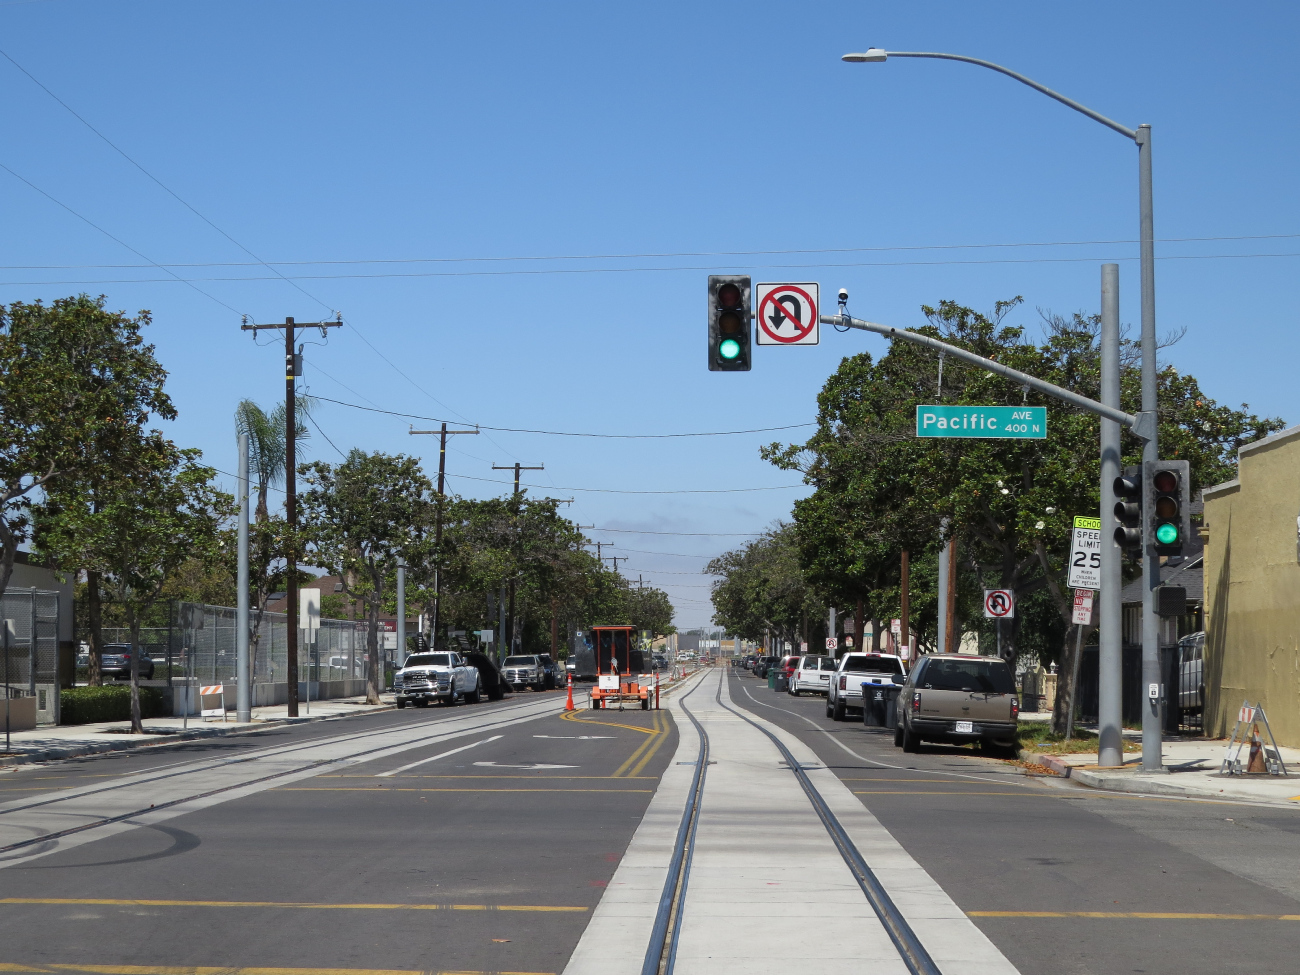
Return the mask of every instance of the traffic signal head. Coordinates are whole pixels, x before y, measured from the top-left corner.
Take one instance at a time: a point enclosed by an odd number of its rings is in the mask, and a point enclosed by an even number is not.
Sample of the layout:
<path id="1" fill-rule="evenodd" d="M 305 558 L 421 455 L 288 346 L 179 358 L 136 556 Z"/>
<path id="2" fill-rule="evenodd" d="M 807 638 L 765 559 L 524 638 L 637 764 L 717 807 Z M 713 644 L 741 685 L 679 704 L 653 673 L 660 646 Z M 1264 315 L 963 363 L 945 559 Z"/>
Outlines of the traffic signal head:
<path id="1" fill-rule="evenodd" d="M 1188 515 L 1190 466 L 1188 461 L 1155 461 L 1145 463 L 1145 501 L 1150 506 L 1149 543 L 1157 555 L 1180 555 L 1191 533 Z"/>
<path id="2" fill-rule="evenodd" d="M 710 371 L 750 371 L 751 279 L 747 276 L 712 275 L 708 280 L 708 362 Z"/>
<path id="3" fill-rule="evenodd" d="M 1125 550 L 1136 550 L 1141 548 L 1143 487 L 1139 467 L 1125 468 L 1124 474 L 1115 479 L 1113 489 L 1115 499 L 1114 514 L 1117 524 L 1114 533 L 1115 543 Z"/>

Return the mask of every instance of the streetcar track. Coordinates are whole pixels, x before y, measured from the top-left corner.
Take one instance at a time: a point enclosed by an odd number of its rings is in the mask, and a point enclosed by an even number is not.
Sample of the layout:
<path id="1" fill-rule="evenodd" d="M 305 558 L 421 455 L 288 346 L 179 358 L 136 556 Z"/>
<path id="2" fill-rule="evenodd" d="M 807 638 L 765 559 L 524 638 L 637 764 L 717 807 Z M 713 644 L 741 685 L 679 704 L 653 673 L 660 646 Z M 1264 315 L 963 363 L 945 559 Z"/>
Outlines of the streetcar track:
<path id="1" fill-rule="evenodd" d="M 912 975 L 941 975 L 940 970 L 808 776 L 805 768 L 776 735 L 741 711 L 722 701 L 722 682 L 728 675 L 722 673 L 714 696 L 718 705 L 765 735 L 785 758 L 785 764 L 795 776 L 830 838 Z M 673 975 L 703 796 L 709 751 L 709 734 L 685 703 L 703 681 L 681 700 L 681 705 L 700 737 L 700 746 L 693 780 L 675 842 L 668 872 L 642 968 L 642 975 Z"/>
<path id="2" fill-rule="evenodd" d="M 363 756 L 392 749 L 397 745 L 387 744 L 336 758 L 321 759 L 291 768 L 140 808 L 124 813 L 61 829 L 0 846 L 0 855 L 44 844 L 94 829 L 112 825 L 143 815 L 164 810 L 217 795 L 343 762 L 352 762 Z M 12 813 L 88 797 L 128 786 L 146 784 L 182 775 L 215 770 L 260 759 L 280 757 L 286 753 L 333 744 L 345 739 L 350 741 L 382 735 L 390 735 L 399 729 L 390 729 L 354 736 L 339 736 L 302 745 L 284 746 L 279 750 L 268 750 L 260 754 L 169 773 L 149 779 L 133 778 L 127 782 L 66 796 L 53 798 L 5 810 L 0 813 Z M 514 705 L 494 711 L 494 715 L 531 706 L 532 702 Z M 506 722 L 495 721 L 486 726 L 469 729 L 464 734 L 473 734 Z M 423 739 L 417 739 L 411 746 L 416 748 Z M 436 722 L 441 725 L 449 716 Z"/>

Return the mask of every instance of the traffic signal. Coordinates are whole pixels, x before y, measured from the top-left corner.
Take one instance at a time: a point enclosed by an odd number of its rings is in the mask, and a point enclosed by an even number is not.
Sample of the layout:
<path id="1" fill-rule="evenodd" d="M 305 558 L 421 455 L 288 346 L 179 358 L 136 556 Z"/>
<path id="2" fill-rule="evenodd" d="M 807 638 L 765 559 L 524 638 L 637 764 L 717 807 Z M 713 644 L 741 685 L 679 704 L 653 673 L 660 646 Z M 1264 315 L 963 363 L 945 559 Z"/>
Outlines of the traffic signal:
<path id="1" fill-rule="evenodd" d="M 1188 461 L 1150 461 L 1145 464 L 1146 503 L 1150 506 L 1150 535 L 1148 543 L 1157 555 L 1180 555 L 1190 533 L 1188 510 L 1189 506 L 1189 482 L 1190 466 Z"/>
<path id="2" fill-rule="evenodd" d="M 1141 548 L 1142 536 L 1142 518 L 1143 486 L 1139 467 L 1126 467 L 1122 475 L 1114 479 L 1113 490 L 1116 500 L 1114 512 L 1117 523 L 1114 533 L 1114 541 L 1122 550 L 1135 551 Z"/>
<path id="3" fill-rule="evenodd" d="M 711 275 L 708 280 L 708 362 L 710 371 L 747 371 L 751 370 L 750 347 L 751 298 L 751 279 L 747 276 Z"/>

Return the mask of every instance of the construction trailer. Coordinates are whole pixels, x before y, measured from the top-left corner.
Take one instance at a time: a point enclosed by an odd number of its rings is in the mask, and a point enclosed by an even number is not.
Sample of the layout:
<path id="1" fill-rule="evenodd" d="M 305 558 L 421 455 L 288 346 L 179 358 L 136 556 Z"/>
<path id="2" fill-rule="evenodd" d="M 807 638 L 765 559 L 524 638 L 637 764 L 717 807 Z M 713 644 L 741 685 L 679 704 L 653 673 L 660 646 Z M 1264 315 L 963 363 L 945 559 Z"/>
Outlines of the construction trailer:
<path id="1" fill-rule="evenodd" d="M 648 684 L 641 684 L 640 678 L 645 669 L 643 654 L 636 646 L 636 629 L 631 626 L 596 626 L 591 629 L 591 642 L 595 657 L 598 685 L 591 690 L 590 708 L 602 708 L 635 706 L 644 710 L 649 709 L 651 702 L 651 690 Z"/>

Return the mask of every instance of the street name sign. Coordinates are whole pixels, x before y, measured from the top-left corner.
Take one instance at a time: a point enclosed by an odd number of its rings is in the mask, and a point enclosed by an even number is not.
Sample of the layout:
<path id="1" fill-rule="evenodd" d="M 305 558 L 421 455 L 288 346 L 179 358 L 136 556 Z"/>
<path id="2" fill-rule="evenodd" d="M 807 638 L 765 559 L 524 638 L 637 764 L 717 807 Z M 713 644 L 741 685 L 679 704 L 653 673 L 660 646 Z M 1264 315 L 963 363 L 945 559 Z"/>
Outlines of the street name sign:
<path id="1" fill-rule="evenodd" d="M 1072 541 L 1069 559 L 1067 583 L 1068 588 L 1098 590 L 1102 589 L 1101 580 L 1101 523 L 1099 518 L 1075 516 L 1073 522 Z"/>
<path id="2" fill-rule="evenodd" d="M 917 405 L 916 410 L 916 436 L 934 438 L 1036 439 L 1046 439 L 1046 407 Z"/>
<path id="3" fill-rule="evenodd" d="M 984 614 L 986 618 L 1001 619 L 1006 619 L 1014 617 L 1014 593 L 1010 590 L 984 590 Z"/>
<path id="4" fill-rule="evenodd" d="M 819 283 L 768 283 L 755 285 L 757 332 L 757 345 L 819 345 Z"/>

